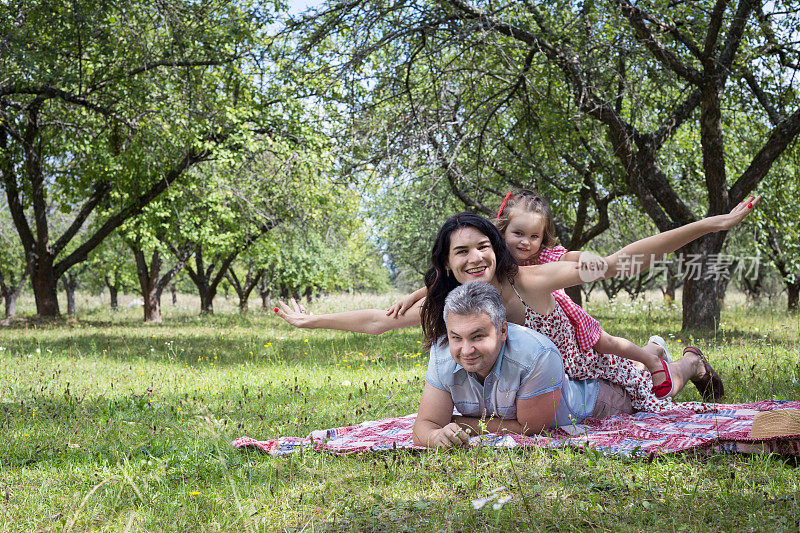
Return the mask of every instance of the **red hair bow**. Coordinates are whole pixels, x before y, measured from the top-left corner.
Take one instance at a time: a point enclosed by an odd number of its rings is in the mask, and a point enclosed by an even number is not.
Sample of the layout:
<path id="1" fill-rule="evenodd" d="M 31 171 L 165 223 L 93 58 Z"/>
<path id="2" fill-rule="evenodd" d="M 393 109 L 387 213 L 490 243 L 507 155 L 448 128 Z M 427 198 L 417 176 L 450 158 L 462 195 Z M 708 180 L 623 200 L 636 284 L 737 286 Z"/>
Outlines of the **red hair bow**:
<path id="1" fill-rule="evenodd" d="M 497 215 L 499 217 L 501 216 L 504 209 L 506 205 L 508 199 L 512 196 L 512 192 L 508 192 L 504 198 L 503 202 L 502 202 Z"/>

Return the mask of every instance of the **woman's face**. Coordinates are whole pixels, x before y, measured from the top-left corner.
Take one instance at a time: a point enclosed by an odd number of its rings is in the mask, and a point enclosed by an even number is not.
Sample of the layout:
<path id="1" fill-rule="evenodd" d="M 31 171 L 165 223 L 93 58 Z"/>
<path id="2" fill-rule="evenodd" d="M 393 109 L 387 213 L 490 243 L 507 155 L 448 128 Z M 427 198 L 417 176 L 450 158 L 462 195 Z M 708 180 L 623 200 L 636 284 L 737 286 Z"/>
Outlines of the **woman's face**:
<path id="1" fill-rule="evenodd" d="M 477 229 L 468 226 L 454 231 L 450 236 L 450 246 L 447 265 L 459 283 L 463 284 L 470 281 L 482 281 L 490 283 L 494 280 L 496 268 L 496 256 L 489 238 Z"/>

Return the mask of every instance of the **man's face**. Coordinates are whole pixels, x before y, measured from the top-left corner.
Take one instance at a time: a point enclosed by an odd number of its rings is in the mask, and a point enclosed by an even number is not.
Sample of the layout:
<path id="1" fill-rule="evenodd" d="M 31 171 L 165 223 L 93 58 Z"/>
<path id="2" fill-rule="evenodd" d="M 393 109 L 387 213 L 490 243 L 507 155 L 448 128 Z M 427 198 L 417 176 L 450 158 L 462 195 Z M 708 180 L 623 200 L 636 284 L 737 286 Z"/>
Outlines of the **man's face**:
<path id="1" fill-rule="evenodd" d="M 491 371 L 500 353 L 503 344 L 507 337 L 508 325 L 505 321 L 498 333 L 488 314 L 484 313 L 465 315 L 449 314 L 447 318 L 447 333 L 451 355 L 456 362 L 469 372 L 474 372 L 482 379 L 486 378 Z"/>

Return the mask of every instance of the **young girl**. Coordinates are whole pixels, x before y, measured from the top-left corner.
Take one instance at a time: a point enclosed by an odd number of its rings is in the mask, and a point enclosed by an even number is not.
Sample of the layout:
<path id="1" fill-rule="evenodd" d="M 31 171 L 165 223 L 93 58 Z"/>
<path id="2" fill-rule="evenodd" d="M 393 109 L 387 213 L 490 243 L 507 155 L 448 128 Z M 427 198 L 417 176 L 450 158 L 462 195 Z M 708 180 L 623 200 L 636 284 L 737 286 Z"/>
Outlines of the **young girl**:
<path id="1" fill-rule="evenodd" d="M 662 337 L 652 336 L 646 346 L 640 347 L 626 339 L 610 335 L 603 331 L 599 323 L 569 298 L 563 290 L 553 291 L 553 297 L 573 326 L 579 350 L 562 350 L 565 369 L 569 375 L 576 379 L 587 379 L 592 377 L 603 377 L 624 386 L 626 379 L 614 371 L 614 367 L 626 366 L 607 356 L 611 354 L 642 363 L 652 375 L 654 395 L 658 398 L 668 397 L 672 390 L 672 381 L 668 364 L 671 360 Z M 559 261 L 577 261 L 581 252 L 571 252 L 556 244 L 553 215 L 547 204 L 541 197 L 530 191 L 523 190 L 516 192 L 509 192 L 503 200 L 494 223 L 504 238 L 508 250 L 521 267 Z M 387 310 L 387 316 L 402 314 L 418 300 L 426 296 L 426 289 L 422 287 Z M 606 368 L 602 376 L 597 376 L 589 369 Z"/>

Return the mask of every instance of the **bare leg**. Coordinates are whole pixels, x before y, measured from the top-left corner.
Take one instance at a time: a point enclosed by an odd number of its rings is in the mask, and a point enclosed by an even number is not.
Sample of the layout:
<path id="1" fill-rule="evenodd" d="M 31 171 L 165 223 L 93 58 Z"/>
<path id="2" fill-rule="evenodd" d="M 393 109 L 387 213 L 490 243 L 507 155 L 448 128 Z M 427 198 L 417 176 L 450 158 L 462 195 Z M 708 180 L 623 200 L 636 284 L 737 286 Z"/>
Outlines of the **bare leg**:
<path id="1" fill-rule="evenodd" d="M 664 354 L 663 348 L 653 343 L 640 347 L 627 339 L 610 335 L 603 330 L 598 341 L 594 346 L 594 349 L 601 353 L 614 354 L 627 359 L 640 363 L 647 370 L 652 373 L 663 369 L 661 358 Z M 656 386 L 664 382 L 666 377 L 662 371 L 653 375 L 653 384 Z"/>
<path id="2" fill-rule="evenodd" d="M 701 378 L 706 374 L 705 367 L 700 359 L 696 354 L 691 353 L 687 353 L 680 359 L 669 364 L 673 387 L 669 397 L 673 396 L 679 392 L 690 380 Z"/>

